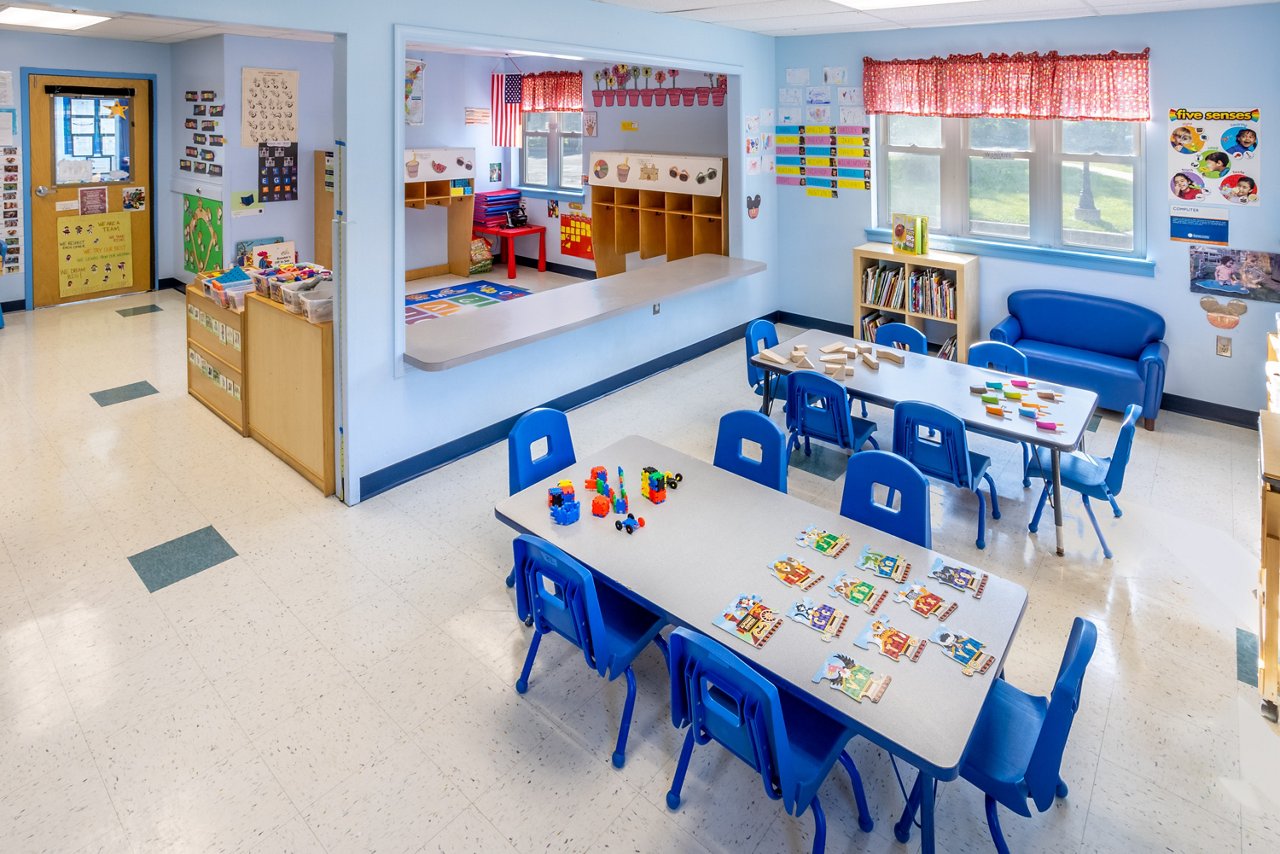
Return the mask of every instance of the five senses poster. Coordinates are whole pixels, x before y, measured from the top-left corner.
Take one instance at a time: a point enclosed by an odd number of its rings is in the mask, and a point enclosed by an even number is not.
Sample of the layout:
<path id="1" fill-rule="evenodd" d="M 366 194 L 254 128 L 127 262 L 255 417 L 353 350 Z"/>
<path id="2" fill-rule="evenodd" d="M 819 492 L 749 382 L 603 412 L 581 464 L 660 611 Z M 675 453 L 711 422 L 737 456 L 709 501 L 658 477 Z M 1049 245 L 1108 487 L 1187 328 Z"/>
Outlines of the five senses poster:
<path id="1" fill-rule="evenodd" d="M 1199 110 L 1176 108 L 1169 111 L 1169 192 L 1171 201 L 1204 204 L 1258 206 L 1262 197 L 1261 155 L 1264 136 L 1260 124 L 1260 110 Z"/>

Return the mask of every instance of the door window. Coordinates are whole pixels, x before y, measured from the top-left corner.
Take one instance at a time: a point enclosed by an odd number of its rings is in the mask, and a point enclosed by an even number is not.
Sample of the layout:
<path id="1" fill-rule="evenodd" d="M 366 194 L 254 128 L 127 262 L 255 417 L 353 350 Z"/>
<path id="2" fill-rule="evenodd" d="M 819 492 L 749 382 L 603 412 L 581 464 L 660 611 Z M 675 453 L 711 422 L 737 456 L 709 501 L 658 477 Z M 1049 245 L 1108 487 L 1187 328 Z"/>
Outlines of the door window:
<path id="1" fill-rule="evenodd" d="M 55 162 L 55 184 L 60 185 L 132 181 L 130 146 L 130 113 L 133 99 L 128 97 L 101 97 L 59 94 L 51 96 L 53 154 Z"/>

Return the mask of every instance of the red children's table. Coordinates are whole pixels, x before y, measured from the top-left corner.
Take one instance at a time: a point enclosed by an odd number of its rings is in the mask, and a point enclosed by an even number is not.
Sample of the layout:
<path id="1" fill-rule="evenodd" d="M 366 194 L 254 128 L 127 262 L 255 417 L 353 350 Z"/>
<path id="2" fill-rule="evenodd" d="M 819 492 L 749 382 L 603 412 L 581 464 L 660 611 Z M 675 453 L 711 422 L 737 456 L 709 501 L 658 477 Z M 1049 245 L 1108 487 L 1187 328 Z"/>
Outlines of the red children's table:
<path id="1" fill-rule="evenodd" d="M 509 228 L 503 227 L 475 225 L 473 231 L 477 234 L 500 238 L 504 240 L 500 254 L 506 259 L 508 280 L 516 278 L 515 268 L 516 264 L 514 246 L 514 238 L 529 235 L 537 235 L 539 240 L 538 271 L 545 272 L 546 266 L 546 226 L 530 225 Z"/>

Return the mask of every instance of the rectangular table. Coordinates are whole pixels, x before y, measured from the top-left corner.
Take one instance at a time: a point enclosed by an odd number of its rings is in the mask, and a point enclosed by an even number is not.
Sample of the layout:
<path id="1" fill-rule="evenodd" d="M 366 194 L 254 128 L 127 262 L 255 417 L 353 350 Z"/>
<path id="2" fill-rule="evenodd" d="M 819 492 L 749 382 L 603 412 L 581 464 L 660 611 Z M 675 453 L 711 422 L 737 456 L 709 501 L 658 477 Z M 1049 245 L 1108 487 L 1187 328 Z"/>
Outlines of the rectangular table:
<path id="1" fill-rule="evenodd" d="M 546 226 L 530 225 L 513 227 L 489 226 L 474 224 L 473 229 L 476 234 L 500 238 L 502 242 L 501 254 L 505 257 L 507 268 L 507 279 L 516 279 L 516 258 L 513 238 L 530 235 L 537 235 L 539 243 L 538 266 L 539 272 L 546 272 Z"/>
<path id="2" fill-rule="evenodd" d="M 926 851 L 933 851 L 933 781 L 957 777 L 970 734 L 994 678 L 1000 672 L 1027 602 L 1027 592 L 1015 583 L 991 575 L 980 600 L 925 578 L 938 554 L 755 483 L 647 439 L 631 435 L 496 505 L 496 518 L 518 531 L 535 534 L 557 545 L 631 597 L 666 616 L 673 624 L 690 626 L 719 641 L 769 675 L 783 688 L 804 696 L 850 723 L 861 735 L 919 768 L 922 775 L 922 833 Z M 841 571 L 877 583 L 872 575 L 854 567 L 863 546 L 905 557 L 912 565 L 910 576 L 959 606 L 946 625 L 981 640 L 996 662 L 986 673 L 968 677 L 931 642 L 917 662 L 895 661 L 851 643 L 873 617 L 829 594 L 828 586 Z M 850 618 L 841 636 L 829 643 L 805 626 L 787 620 L 759 650 L 714 626 L 712 621 L 742 594 L 757 594 L 780 613 L 804 596 L 832 605 Z M 613 513 L 603 519 L 592 517 L 582 482 L 595 465 L 605 465 L 616 488 L 617 466 L 623 466 L 633 514 L 646 518 L 646 526 L 630 535 L 615 530 Z M 838 652 L 852 655 L 857 662 L 893 678 L 880 702 L 857 702 L 813 678 L 828 656 Z M 581 521 L 566 527 L 552 524 L 547 507 L 547 488 L 564 478 L 573 480 L 583 507 Z M 789 554 L 825 576 L 812 590 L 802 591 L 778 582 L 769 567 L 774 560 Z M 682 474 L 684 479 L 661 506 L 641 498 L 640 476 L 645 465 Z M 875 616 L 891 618 L 893 626 L 927 640 L 939 623 L 916 614 L 890 597 Z M 849 537 L 848 550 L 830 559 L 796 542 L 796 534 L 812 525 Z M 896 590 L 891 581 L 878 584 Z"/>
<path id="3" fill-rule="evenodd" d="M 1061 392 L 1061 400 L 1052 405 L 1051 418 L 1062 425 L 1057 433 L 1038 429 L 1033 420 L 1014 415 L 1002 420 L 987 414 L 979 396 L 970 393 L 970 385 L 980 385 L 990 379 L 1008 379 L 1008 374 L 924 355 L 898 350 L 904 362 L 901 366 L 880 358 L 880 370 L 871 370 L 853 357 L 854 374 L 844 378 L 843 383 L 853 396 L 890 408 L 899 401 L 915 400 L 933 404 L 960 417 L 967 427 L 983 434 L 1048 448 L 1051 456 L 1052 503 L 1054 514 L 1057 555 L 1064 555 L 1060 465 L 1061 452 L 1070 452 L 1080 447 L 1089 422 L 1097 408 L 1097 394 L 1093 391 L 1043 382 L 1037 383 L 1036 389 L 1049 389 Z M 811 361 L 822 371 L 820 347 L 837 342 L 852 345 L 855 339 L 811 328 L 770 348 L 786 360 L 796 345 L 807 345 Z M 786 375 L 797 369 L 795 363 L 779 366 L 756 355 L 750 362 L 766 372 L 763 411 L 767 414 L 772 410 L 772 375 Z"/>

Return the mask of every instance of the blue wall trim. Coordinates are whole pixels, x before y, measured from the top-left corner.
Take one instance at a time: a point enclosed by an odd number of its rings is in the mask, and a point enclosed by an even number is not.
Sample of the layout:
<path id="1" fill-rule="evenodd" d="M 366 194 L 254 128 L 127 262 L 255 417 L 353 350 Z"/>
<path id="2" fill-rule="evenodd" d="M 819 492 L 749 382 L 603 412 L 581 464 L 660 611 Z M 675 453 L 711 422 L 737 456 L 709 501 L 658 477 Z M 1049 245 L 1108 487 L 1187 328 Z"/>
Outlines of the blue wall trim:
<path id="1" fill-rule="evenodd" d="M 930 248 L 1022 261 L 1147 277 L 1155 277 L 1156 264 L 1151 260 L 1117 256 L 1082 251 L 1030 246 L 993 241 L 937 235 L 929 235 Z M 886 243 L 891 243 L 891 231 L 886 228 L 866 228 L 865 233 L 868 240 Z"/>
<path id="2" fill-rule="evenodd" d="M 1259 427 L 1259 415 L 1258 411 L 1211 403 L 1191 398 L 1165 393 L 1162 398 L 1160 409 L 1207 420 L 1255 430 Z"/>

